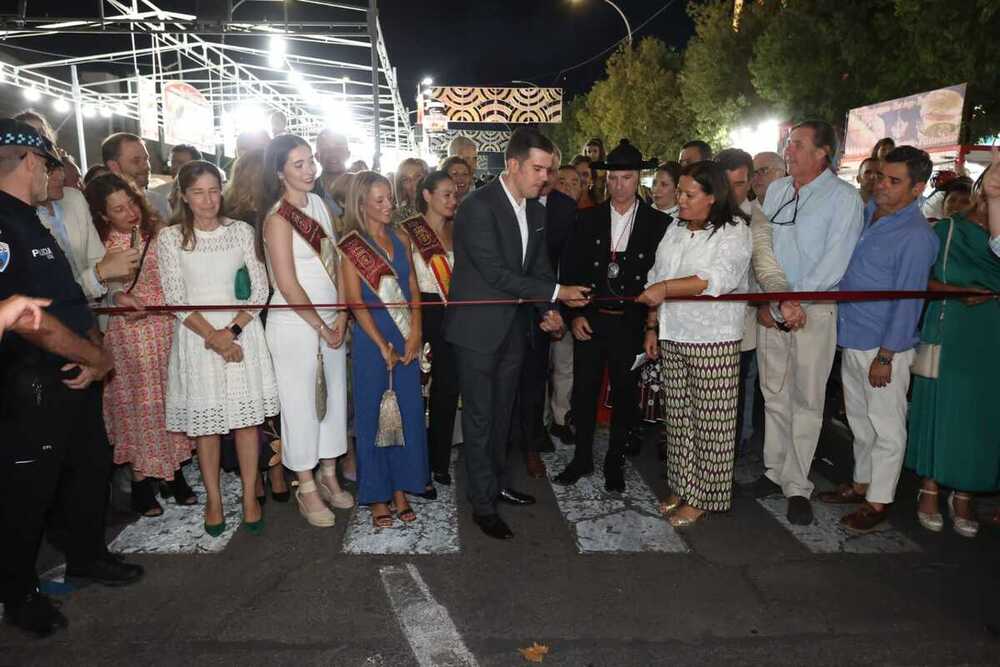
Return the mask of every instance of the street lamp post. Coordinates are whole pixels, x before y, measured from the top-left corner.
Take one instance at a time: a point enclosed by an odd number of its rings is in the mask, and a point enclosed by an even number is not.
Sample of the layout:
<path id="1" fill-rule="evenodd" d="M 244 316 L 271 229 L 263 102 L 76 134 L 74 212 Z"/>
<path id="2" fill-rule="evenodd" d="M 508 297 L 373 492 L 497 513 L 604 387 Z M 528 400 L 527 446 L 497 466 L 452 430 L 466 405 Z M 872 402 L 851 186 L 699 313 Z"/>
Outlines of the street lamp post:
<path id="1" fill-rule="evenodd" d="M 611 0 L 604 0 L 604 2 L 614 8 L 620 16 L 625 24 L 629 46 L 632 47 L 632 32 L 630 24 L 627 17 L 619 6 Z M 579 0 L 573 0 L 573 2 L 577 2 Z"/>

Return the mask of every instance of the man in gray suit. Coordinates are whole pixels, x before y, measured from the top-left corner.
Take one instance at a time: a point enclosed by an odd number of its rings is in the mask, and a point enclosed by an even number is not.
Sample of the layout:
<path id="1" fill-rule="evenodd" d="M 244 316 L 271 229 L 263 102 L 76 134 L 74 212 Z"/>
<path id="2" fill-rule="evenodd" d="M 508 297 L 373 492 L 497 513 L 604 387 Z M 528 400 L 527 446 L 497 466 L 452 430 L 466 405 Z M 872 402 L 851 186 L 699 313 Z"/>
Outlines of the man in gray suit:
<path id="1" fill-rule="evenodd" d="M 456 305 L 447 310 L 444 337 L 455 346 L 463 404 L 462 421 L 468 490 L 475 520 L 486 535 L 503 540 L 514 536 L 496 511 L 497 501 L 520 506 L 534 503 L 534 497 L 510 489 L 507 456 L 509 427 L 521 367 L 531 331 L 541 312 L 541 329 L 551 333 L 561 332 L 564 322 L 553 304 L 557 299 L 575 307 L 587 303 L 589 288 L 557 284 L 545 241 L 545 209 L 536 199 L 544 184 L 554 148 L 551 142 L 535 128 L 520 128 L 513 133 L 505 153 L 506 169 L 500 178 L 466 196 L 457 212 L 454 225 L 455 262 L 448 301 L 497 301 L 481 305 Z"/>

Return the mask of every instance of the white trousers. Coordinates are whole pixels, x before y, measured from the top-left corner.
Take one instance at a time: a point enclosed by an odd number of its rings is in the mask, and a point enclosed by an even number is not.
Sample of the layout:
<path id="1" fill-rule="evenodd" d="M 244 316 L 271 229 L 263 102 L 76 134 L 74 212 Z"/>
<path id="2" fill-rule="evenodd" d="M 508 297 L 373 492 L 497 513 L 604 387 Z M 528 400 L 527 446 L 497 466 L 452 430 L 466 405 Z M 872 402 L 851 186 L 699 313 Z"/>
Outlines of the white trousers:
<path id="1" fill-rule="evenodd" d="M 318 333 L 304 322 L 269 322 L 266 328 L 266 336 L 276 375 L 281 406 L 281 419 L 282 463 L 291 470 L 301 472 L 312 470 L 320 459 L 330 459 L 343 455 L 347 450 L 346 355 L 344 347 L 332 349 L 324 343 L 321 347 L 327 388 L 327 411 L 323 422 L 318 421 L 315 407 Z"/>
<path id="2" fill-rule="evenodd" d="M 566 414 L 570 409 L 570 399 L 573 382 L 573 336 L 568 332 L 560 340 L 551 342 L 550 351 L 552 371 L 550 386 L 550 404 L 553 423 L 560 425 L 565 425 Z"/>
<path id="3" fill-rule="evenodd" d="M 810 497 L 814 487 L 808 476 L 822 427 L 826 388 L 836 349 L 836 305 L 829 303 L 804 304 L 808 322 L 803 329 L 790 333 L 759 326 L 757 350 L 760 383 L 765 402 L 765 431 L 764 460 L 766 476 L 781 487 L 786 497 L 799 496 Z"/>
<path id="4" fill-rule="evenodd" d="M 903 464 L 907 439 L 907 392 L 910 381 L 910 366 L 916 353 L 912 350 L 895 354 L 893 359 L 890 385 L 874 388 L 869 381 L 869 369 L 878 352 L 878 348 L 869 350 L 844 349 L 842 359 L 842 375 L 847 417 L 854 437 L 853 446 L 855 465 L 853 479 L 856 484 L 869 484 L 865 499 L 878 503 L 892 503 Z"/>

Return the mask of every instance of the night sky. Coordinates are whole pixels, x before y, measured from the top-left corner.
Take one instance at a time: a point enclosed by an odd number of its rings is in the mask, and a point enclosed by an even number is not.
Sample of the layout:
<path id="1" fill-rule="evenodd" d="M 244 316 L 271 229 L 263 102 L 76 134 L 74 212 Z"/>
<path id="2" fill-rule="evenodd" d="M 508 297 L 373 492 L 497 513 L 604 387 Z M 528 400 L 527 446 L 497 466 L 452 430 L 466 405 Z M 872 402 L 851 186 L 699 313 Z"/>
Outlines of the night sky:
<path id="1" fill-rule="evenodd" d="M 438 85 L 502 85 L 523 79 L 544 86 L 563 86 L 569 95 L 585 91 L 604 74 L 604 56 L 587 65 L 559 73 L 601 52 L 625 36 L 625 26 L 617 12 L 603 0 L 383 0 L 378 6 L 391 62 L 397 67 L 403 102 L 413 109 L 416 83 L 429 74 Z M 636 38 L 653 35 L 680 49 L 694 30 L 686 12 L 687 0 L 616 0 L 630 21 Z M 55 38 L 17 41 L 13 43 L 68 54 L 93 52 L 94 40 L 99 38 L 105 50 L 128 48 L 128 37 L 61 35 Z M 96 16 L 96 7 L 86 3 L 68 3 L 63 0 L 28 0 L 29 14 L 57 17 Z M 311 20 L 363 20 L 364 13 L 343 13 L 312 5 L 292 3 L 291 16 Z M 234 18 L 282 20 L 281 4 L 276 2 L 248 2 L 238 9 Z M 337 59 L 363 60 L 365 56 L 356 49 L 294 45 L 292 50 Z M 200 15 L 199 8 L 221 5 L 222 0 L 160 0 L 156 3 L 164 9 Z M 235 43 L 247 38 L 232 38 Z"/>

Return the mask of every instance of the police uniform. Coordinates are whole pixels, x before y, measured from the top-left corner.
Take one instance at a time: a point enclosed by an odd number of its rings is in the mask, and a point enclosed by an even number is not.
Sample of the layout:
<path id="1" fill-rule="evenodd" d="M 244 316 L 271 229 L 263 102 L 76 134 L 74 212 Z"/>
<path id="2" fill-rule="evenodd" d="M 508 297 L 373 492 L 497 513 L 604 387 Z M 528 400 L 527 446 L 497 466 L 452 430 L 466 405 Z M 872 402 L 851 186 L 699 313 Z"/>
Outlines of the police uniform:
<path id="1" fill-rule="evenodd" d="M 608 370 L 613 408 L 609 449 L 604 465 L 606 488 L 613 491 L 624 491 L 622 464 L 626 441 L 630 431 L 638 422 L 638 371 L 630 370 L 643 346 L 647 307 L 632 300 L 644 291 L 648 273 L 654 264 L 657 247 L 671 219 L 636 197 L 632 217 L 626 232 L 627 246 L 612 255 L 614 241 L 611 232 L 611 201 L 580 211 L 576 227 L 563 256 L 560 277 L 561 283 L 591 286 L 594 300 L 583 308 L 568 311 L 569 318 L 585 317 L 592 331 L 590 340 L 574 340 L 573 381 L 571 403 L 576 433 L 574 459 L 554 481 L 570 485 L 593 470 L 593 445 L 597 407 L 605 366 Z M 601 165 L 601 169 L 639 171 L 655 161 L 643 162 L 638 151 L 624 140 Z"/>
<path id="2" fill-rule="evenodd" d="M 37 346 L 13 332 L 6 332 L 0 341 L 0 529 L 4 545 L 0 550 L 0 599 L 8 612 L 38 588 L 35 565 L 47 511 L 57 500 L 68 525 L 66 544 L 67 572 L 90 572 L 98 561 L 108 559 L 104 537 L 104 517 L 112 455 L 104 427 L 101 406 L 102 383 L 95 382 L 83 390 L 72 390 L 61 382 L 79 371 L 62 372 L 61 368 L 70 361 Z M 85 297 L 74 278 L 71 265 L 51 233 L 41 223 L 34 207 L 0 190 L 0 299 L 16 294 L 53 300 L 46 311 L 78 336 L 86 338 L 96 324 Z M 5 133 L 11 121 L 0 121 L 0 145 L 11 145 L 24 135 Z M 30 141 L 12 145 L 34 146 Z"/>

